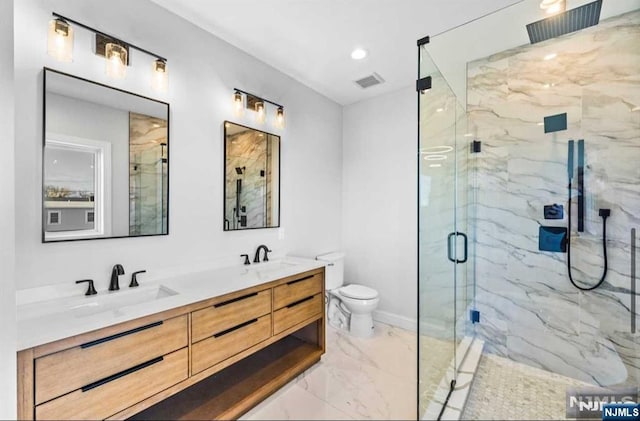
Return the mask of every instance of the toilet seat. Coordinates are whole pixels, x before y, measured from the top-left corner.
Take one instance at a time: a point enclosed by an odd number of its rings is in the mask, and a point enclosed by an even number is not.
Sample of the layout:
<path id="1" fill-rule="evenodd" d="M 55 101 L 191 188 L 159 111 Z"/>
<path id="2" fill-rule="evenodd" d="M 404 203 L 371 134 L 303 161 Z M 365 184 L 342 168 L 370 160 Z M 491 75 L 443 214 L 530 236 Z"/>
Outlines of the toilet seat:
<path id="1" fill-rule="evenodd" d="M 351 284 L 338 289 L 339 294 L 345 297 L 354 299 L 365 300 L 374 299 L 378 297 L 378 292 L 371 288 L 361 285 L 355 284 Z"/>

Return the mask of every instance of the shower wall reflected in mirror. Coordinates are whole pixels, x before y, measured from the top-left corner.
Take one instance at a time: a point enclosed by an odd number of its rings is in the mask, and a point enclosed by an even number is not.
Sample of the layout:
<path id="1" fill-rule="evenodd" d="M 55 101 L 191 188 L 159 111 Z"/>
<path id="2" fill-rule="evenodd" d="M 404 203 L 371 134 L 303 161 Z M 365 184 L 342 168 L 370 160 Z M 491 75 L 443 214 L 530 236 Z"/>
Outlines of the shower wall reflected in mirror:
<path id="1" fill-rule="evenodd" d="M 225 131 L 225 172 L 224 195 L 224 231 L 280 227 L 280 222 L 279 204 L 280 200 L 279 188 L 280 184 L 280 137 L 272 134 L 226 121 L 224 125 Z"/>

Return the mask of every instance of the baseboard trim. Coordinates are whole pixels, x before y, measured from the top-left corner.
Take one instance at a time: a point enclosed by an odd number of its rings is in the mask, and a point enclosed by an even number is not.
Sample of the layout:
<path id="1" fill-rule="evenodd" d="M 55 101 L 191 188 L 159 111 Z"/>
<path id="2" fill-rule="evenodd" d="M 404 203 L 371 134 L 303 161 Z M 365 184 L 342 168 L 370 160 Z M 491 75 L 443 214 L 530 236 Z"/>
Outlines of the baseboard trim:
<path id="1" fill-rule="evenodd" d="M 377 310 L 373 312 L 373 319 L 376 321 L 387 324 L 407 330 L 414 332 L 418 331 L 417 330 L 417 320 L 404 316 L 384 311 Z"/>

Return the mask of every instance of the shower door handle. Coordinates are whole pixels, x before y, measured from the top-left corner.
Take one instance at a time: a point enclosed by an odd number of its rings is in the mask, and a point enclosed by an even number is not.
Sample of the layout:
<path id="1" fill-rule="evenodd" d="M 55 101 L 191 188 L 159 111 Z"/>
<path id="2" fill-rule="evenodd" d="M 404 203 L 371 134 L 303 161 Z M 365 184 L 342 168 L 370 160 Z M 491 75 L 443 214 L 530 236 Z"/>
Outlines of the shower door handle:
<path id="1" fill-rule="evenodd" d="M 457 235 L 459 235 L 463 237 L 464 243 L 464 257 L 462 260 L 458 260 L 455 262 L 459 263 L 463 263 L 467 262 L 468 256 L 468 238 L 466 234 L 461 232 L 458 232 Z"/>
<path id="2" fill-rule="evenodd" d="M 451 262 L 458 263 L 463 263 L 467 262 L 468 258 L 468 238 L 466 234 L 461 232 L 452 232 L 448 235 L 447 242 L 447 250 L 448 258 Z M 451 241 L 452 237 L 457 239 L 457 236 L 462 236 L 464 241 L 464 259 L 457 259 L 457 256 L 453 256 L 453 250 Z"/>

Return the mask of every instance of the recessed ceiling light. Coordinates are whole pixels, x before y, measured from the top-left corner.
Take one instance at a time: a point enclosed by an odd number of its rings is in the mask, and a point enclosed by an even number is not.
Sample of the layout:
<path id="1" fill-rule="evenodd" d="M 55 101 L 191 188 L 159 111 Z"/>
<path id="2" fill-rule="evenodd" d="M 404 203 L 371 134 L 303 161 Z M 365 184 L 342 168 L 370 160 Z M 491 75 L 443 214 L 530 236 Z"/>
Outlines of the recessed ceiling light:
<path id="1" fill-rule="evenodd" d="M 355 60 L 360 60 L 366 57 L 367 55 L 367 51 L 361 48 L 357 48 L 353 50 L 351 54 L 351 58 Z"/>
<path id="2" fill-rule="evenodd" d="M 444 111 L 444 108 L 440 108 L 436 109 L 436 112 L 440 112 Z"/>
<path id="3" fill-rule="evenodd" d="M 551 53 L 546 55 L 545 54 L 544 59 L 546 61 L 551 60 L 557 57 L 557 53 Z"/>

